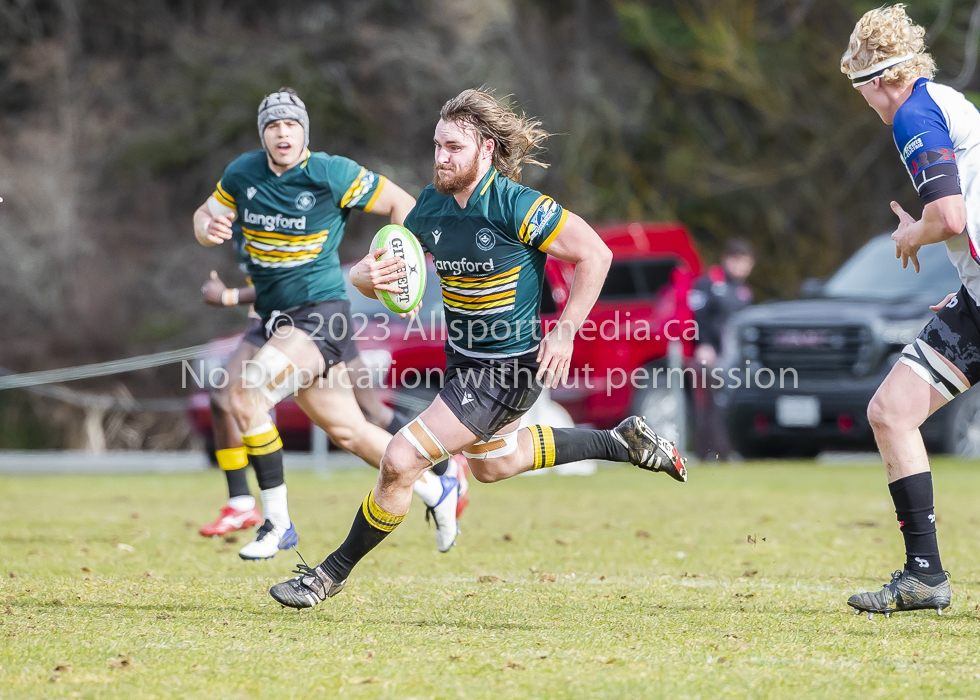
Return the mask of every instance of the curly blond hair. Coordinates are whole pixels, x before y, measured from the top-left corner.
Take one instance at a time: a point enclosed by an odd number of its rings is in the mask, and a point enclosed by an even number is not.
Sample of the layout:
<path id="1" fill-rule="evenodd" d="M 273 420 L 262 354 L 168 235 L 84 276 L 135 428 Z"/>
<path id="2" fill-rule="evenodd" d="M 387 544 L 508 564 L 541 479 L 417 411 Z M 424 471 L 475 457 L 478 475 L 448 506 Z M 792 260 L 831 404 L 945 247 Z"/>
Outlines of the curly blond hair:
<path id="1" fill-rule="evenodd" d="M 544 149 L 542 144 L 551 135 L 540 127 L 542 122 L 527 117 L 525 113 L 516 114 L 509 104 L 496 98 L 492 89 L 482 87 L 478 89 L 467 89 L 444 104 L 440 111 L 440 118 L 446 122 L 452 122 L 474 128 L 481 146 L 487 139 L 492 139 L 495 145 L 492 157 L 493 166 L 505 176 L 520 183 L 524 164 L 531 164 L 546 168 L 547 164 L 537 160 L 536 154 Z"/>
<path id="2" fill-rule="evenodd" d="M 911 59 L 886 70 L 881 77 L 886 84 L 905 85 L 921 77 L 932 78 L 936 72 L 936 65 L 931 55 L 925 52 L 924 28 L 913 23 L 906 13 L 904 4 L 896 4 L 889 7 L 883 7 L 866 12 L 857 23 L 849 39 L 849 45 L 841 60 L 841 73 L 857 72 L 886 59 L 909 54 L 917 54 Z"/>

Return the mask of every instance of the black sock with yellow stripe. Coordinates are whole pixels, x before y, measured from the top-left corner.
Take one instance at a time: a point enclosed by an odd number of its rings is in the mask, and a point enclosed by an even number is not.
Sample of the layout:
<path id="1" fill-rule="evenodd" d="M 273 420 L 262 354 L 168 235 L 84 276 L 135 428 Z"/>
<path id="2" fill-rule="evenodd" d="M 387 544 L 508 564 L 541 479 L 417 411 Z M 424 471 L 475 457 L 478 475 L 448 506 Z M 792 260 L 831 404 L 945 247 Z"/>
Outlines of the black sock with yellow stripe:
<path id="1" fill-rule="evenodd" d="M 241 496 L 250 496 L 246 470 L 248 459 L 246 448 L 242 446 L 238 447 L 215 450 L 215 454 L 218 465 L 223 471 L 226 477 L 230 499 Z"/>
<path id="2" fill-rule="evenodd" d="M 260 428 L 242 435 L 242 440 L 250 462 L 254 468 L 260 489 L 265 490 L 284 485 L 283 456 L 283 445 L 278 432 L 274 425 L 268 423 Z"/>
<path id="3" fill-rule="evenodd" d="M 619 462 L 629 462 L 628 450 L 613 437 L 609 430 L 572 429 L 552 428 L 548 426 L 535 424 L 528 427 L 534 447 L 534 461 L 532 469 L 548 468 L 560 464 L 570 463 L 582 460 L 597 459 Z"/>
<path id="4" fill-rule="evenodd" d="M 346 580 L 354 566 L 375 547 L 403 521 L 405 515 L 394 515 L 387 512 L 376 503 L 372 489 L 363 501 L 355 516 L 350 532 L 342 545 L 322 562 L 321 567 L 334 582 L 340 582 Z"/>

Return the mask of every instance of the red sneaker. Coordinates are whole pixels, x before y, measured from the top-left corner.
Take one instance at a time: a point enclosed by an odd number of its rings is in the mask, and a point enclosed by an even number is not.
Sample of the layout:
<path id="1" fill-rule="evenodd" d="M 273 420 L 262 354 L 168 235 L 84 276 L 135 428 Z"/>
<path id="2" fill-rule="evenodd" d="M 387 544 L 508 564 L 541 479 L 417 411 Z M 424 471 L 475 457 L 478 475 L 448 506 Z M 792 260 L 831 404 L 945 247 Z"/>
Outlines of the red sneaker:
<path id="1" fill-rule="evenodd" d="M 468 505 L 468 478 L 470 473 L 466 458 L 461 454 L 457 454 L 450 458 L 456 464 L 456 473 L 455 475 L 459 482 L 459 486 L 456 510 L 457 521 Z"/>
<path id="2" fill-rule="evenodd" d="M 261 514 L 256 506 L 246 511 L 240 511 L 226 505 L 217 520 L 200 528 L 199 532 L 202 536 L 209 537 L 222 536 L 232 531 L 248 529 L 264 522 Z"/>

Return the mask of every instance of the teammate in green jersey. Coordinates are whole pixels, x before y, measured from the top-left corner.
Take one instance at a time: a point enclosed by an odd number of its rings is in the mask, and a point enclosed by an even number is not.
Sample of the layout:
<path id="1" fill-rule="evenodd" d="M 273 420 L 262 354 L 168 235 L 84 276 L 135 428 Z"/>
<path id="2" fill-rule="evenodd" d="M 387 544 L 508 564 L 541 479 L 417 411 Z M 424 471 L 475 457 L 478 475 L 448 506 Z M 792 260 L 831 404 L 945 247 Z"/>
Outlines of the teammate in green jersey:
<path id="1" fill-rule="evenodd" d="M 283 472 L 282 443 L 270 416 L 275 404 L 291 394 L 303 411 L 341 447 L 378 466 L 391 435 L 366 421 L 357 404 L 350 384 L 341 378 L 353 346 L 350 310 L 337 251 L 350 210 L 357 209 L 389 217 L 392 223 L 401 223 L 415 200 L 393 183 L 344 157 L 309 152 L 309 118 L 304 104 L 292 89 L 284 88 L 264 98 L 258 113 L 258 131 L 265 149 L 242 155 L 227 167 L 212 196 L 194 214 L 194 233 L 201 244 L 210 247 L 241 236 L 247 256 L 247 270 L 255 288 L 255 307 L 262 323 L 247 335 L 233 355 L 228 403 L 246 451 L 234 457 L 239 468 L 251 461 L 258 477 L 265 520 L 254 539 L 238 553 L 245 559 L 265 559 L 296 545 L 298 538 L 289 516 Z M 459 481 L 451 476 L 420 475 L 420 495 L 435 514 L 440 549 L 448 549 L 456 535 L 455 509 Z M 394 263 L 375 264 L 376 274 L 384 275 Z"/>
<path id="2" fill-rule="evenodd" d="M 310 607 L 341 591 L 353 567 L 403 521 L 410 505 L 413 481 L 426 469 L 450 455 L 462 452 L 477 480 L 491 483 L 531 470 L 586 459 L 628 461 L 644 469 L 666 472 L 679 481 L 686 481 L 685 463 L 673 445 L 650 430 L 641 417 L 631 416 L 613 430 L 556 429 L 541 424 L 519 429 L 520 416 L 532 406 L 546 383 L 554 387 L 567 378 L 574 338 L 596 301 L 613 255 L 586 221 L 565 210 L 552 199 L 518 183 L 524 164 L 537 162 L 533 154 L 547 136 L 538 123 L 516 113 L 485 90 L 467 90 L 444 105 L 434 135 L 435 157 L 433 184 L 425 189 L 405 223 L 432 256 L 441 280 L 448 332 L 445 386 L 433 404 L 397 434 L 385 452 L 377 485 L 364 499 L 345 542 L 316 567 L 296 570 L 301 575 L 271 587 L 270 596 L 284 605 L 297 608 Z M 542 334 L 538 315 L 546 254 L 576 265 L 570 295 L 556 326 Z M 374 296 L 372 253 L 351 270 L 351 281 L 365 296 Z"/>
<path id="3" fill-rule="evenodd" d="M 226 479 L 228 490 L 228 499 L 216 520 L 201 527 L 198 532 L 205 537 L 222 536 L 234 531 L 248 529 L 264 522 L 249 488 L 247 476 L 247 455 L 237 424 L 231 414 L 229 396 L 231 388 L 227 385 L 210 389 L 210 409 L 213 432 L 215 458 Z M 355 344 L 350 344 L 350 354 L 354 357 L 344 361 L 351 374 L 354 395 L 359 407 L 368 421 L 383 428 L 390 433 L 395 433 L 409 421 L 408 415 L 384 405 L 377 390 L 361 381 L 353 380 L 370 371 L 357 353 Z M 218 307 L 242 305 L 249 307 L 246 334 L 261 325 L 261 319 L 251 306 L 255 300 L 255 289 L 246 278 L 247 286 L 230 288 L 221 280 L 216 271 L 212 270 L 209 278 L 201 288 L 206 304 Z M 451 475 L 460 479 L 460 497 L 465 486 L 466 473 L 454 468 Z M 241 366 L 241 359 L 229 358 L 228 367 Z M 236 252 L 246 253 L 234 238 Z M 457 506 L 457 517 L 465 504 L 461 501 Z M 243 272 L 248 262 L 240 257 Z M 446 469 L 439 472 L 444 475 L 451 465 L 445 464 Z"/>

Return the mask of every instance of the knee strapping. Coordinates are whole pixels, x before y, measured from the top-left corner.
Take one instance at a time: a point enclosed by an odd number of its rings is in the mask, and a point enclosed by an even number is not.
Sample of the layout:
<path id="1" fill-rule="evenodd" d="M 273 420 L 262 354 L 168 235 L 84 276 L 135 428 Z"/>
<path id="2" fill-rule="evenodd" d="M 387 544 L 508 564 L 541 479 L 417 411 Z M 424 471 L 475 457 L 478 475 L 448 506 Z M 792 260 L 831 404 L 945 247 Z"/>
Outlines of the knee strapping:
<path id="1" fill-rule="evenodd" d="M 466 458 L 485 460 L 506 456 L 514 452 L 518 447 L 518 435 L 519 429 L 506 434 L 495 434 L 490 441 L 480 441 L 464 449 L 462 453 Z"/>
<path id="2" fill-rule="evenodd" d="M 301 374 L 295 364 L 281 351 L 274 347 L 265 344 L 251 360 L 246 362 L 243 374 L 244 388 L 251 390 L 257 390 L 275 405 L 301 388 Z"/>
<path id="3" fill-rule="evenodd" d="M 405 436 L 415 449 L 433 465 L 437 464 L 450 456 L 441 443 L 427 427 L 420 418 L 416 418 L 397 432 Z"/>
<path id="4" fill-rule="evenodd" d="M 900 361 L 909 366 L 915 373 L 932 386 L 949 401 L 970 387 L 961 381 L 941 357 L 938 352 L 922 340 L 917 338 L 914 342 L 906 346 L 903 350 Z"/>

